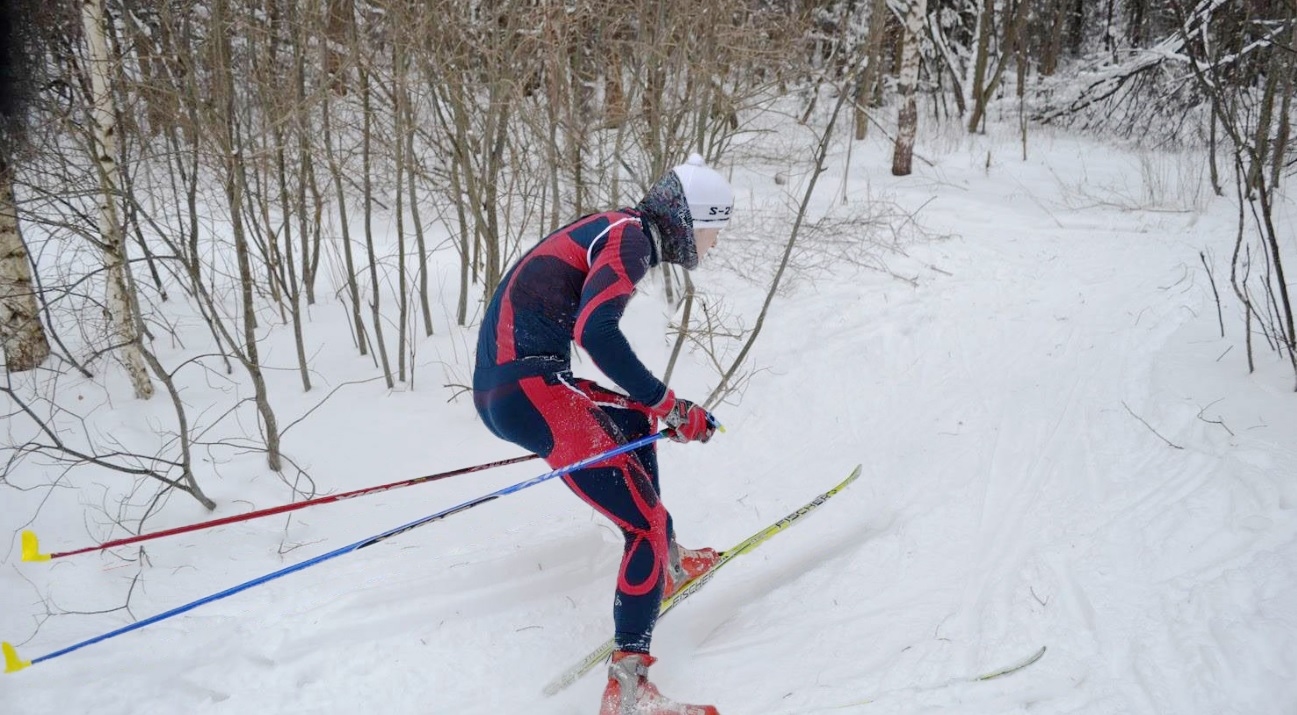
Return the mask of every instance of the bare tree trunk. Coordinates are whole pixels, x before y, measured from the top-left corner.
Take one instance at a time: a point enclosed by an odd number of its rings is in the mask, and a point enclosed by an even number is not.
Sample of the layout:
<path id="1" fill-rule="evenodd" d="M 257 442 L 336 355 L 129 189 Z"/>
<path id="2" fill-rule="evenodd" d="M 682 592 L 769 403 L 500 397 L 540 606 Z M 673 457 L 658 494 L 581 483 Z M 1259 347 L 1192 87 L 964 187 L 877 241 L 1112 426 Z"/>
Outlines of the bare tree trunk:
<path id="1" fill-rule="evenodd" d="M 888 11 L 886 0 L 872 0 L 869 20 L 867 57 L 865 66 L 860 75 L 860 80 L 856 88 L 854 114 L 854 136 L 856 140 L 863 140 L 867 137 L 868 121 L 867 110 L 874 105 L 877 84 L 881 75 L 882 49 Z"/>
<path id="2" fill-rule="evenodd" d="M 487 126 L 491 129 L 485 134 L 492 139 L 489 149 L 484 180 L 479 182 L 482 200 L 480 207 L 485 214 L 485 250 L 484 295 L 491 297 L 503 276 L 504 236 L 500 226 L 499 178 L 503 169 L 505 148 L 511 114 L 510 109 L 511 98 L 506 95 L 510 90 L 506 82 L 500 81 L 493 90 L 494 96 L 491 103 L 493 111 Z"/>
<path id="3" fill-rule="evenodd" d="M 1266 186 L 1263 180 L 1258 192 L 1260 205 L 1262 210 L 1261 220 L 1264 239 L 1272 260 L 1280 298 L 1276 306 L 1276 321 L 1279 326 L 1278 332 L 1286 350 L 1295 375 L 1297 375 L 1297 329 L 1295 325 L 1294 311 L 1288 288 L 1282 261 L 1279 234 L 1273 220 L 1273 207 L 1271 195 L 1271 188 Z M 1297 383 L 1293 389 L 1297 392 Z"/>
<path id="4" fill-rule="evenodd" d="M 1248 169 L 1248 182 L 1249 196 L 1262 187 L 1266 172 L 1266 165 L 1271 158 L 1271 134 L 1274 115 L 1275 96 L 1277 92 L 1279 79 L 1277 71 L 1282 63 L 1278 52 L 1272 53 L 1262 94 L 1258 119 L 1256 123 L 1254 149 Z"/>
<path id="5" fill-rule="evenodd" d="M 611 168 L 610 187 L 609 194 L 612 206 L 623 206 L 622 195 L 622 168 L 615 162 Z M 621 157 L 629 135 L 629 122 L 623 122 L 618 125 L 613 144 L 613 157 Z"/>
<path id="6" fill-rule="evenodd" d="M 1219 109 L 1214 107 L 1209 117 L 1209 135 L 1208 154 L 1210 178 L 1213 189 L 1217 196 L 1223 196 L 1223 190 L 1220 180 L 1217 158 L 1218 134 L 1217 132 Z M 1211 99 L 1213 105 L 1219 101 L 1214 95 Z"/>
<path id="7" fill-rule="evenodd" d="M 182 474 L 178 482 L 183 485 L 182 491 L 187 491 L 210 512 L 218 506 L 201 489 L 193 472 L 192 439 L 183 401 L 172 374 L 167 372 L 154 355 L 146 348 L 142 347 L 141 354 L 163 385 L 171 399 L 176 413 L 178 432 L 177 439 L 181 452 L 181 466 Z"/>
<path id="8" fill-rule="evenodd" d="M 1041 75 L 1052 76 L 1057 70 L 1062 50 L 1062 40 L 1066 17 L 1066 13 L 1064 9 L 1064 0 L 1053 0 L 1050 4 L 1050 13 L 1047 17 L 1052 19 L 1045 49 L 1045 53 L 1041 62 Z"/>
<path id="9" fill-rule="evenodd" d="M 314 166 L 311 143 L 308 138 L 308 131 L 311 126 L 310 115 L 307 109 L 307 92 L 305 66 L 305 45 L 309 40 L 308 29 L 298 13 L 296 3 L 290 2 L 288 8 L 290 25 L 297 29 L 293 41 L 294 81 L 297 104 L 297 119 L 296 126 L 300 176 L 298 182 L 299 234 L 301 245 L 301 282 L 308 306 L 315 303 L 314 285 L 320 250 L 320 228 L 321 200 L 315 187 Z M 314 204 L 312 214 L 315 218 L 311 225 L 315 229 L 308 232 L 307 205 L 306 195 L 308 184 L 312 189 Z"/>
<path id="10" fill-rule="evenodd" d="M 935 13 L 927 19 L 928 35 L 934 44 L 936 52 L 945 62 L 938 63 L 935 71 L 938 91 L 937 97 L 941 98 L 941 105 L 945 105 L 945 92 L 940 84 L 948 74 L 952 85 L 950 94 L 955 100 L 958 116 L 963 117 L 967 111 L 967 99 L 964 85 L 971 81 L 967 76 L 960 77 L 967 72 L 959 58 L 960 53 L 953 51 L 949 46 L 949 41 L 939 19 L 941 13 Z M 934 115 L 938 114 L 936 102 L 934 102 Z M 899 44 L 903 50 L 904 44 L 903 39 Z M 946 116 L 952 116 L 947 109 Z"/>
<path id="11" fill-rule="evenodd" d="M 473 281 L 471 262 L 471 230 L 465 205 L 466 191 L 461 175 L 461 167 L 464 136 L 454 98 L 448 96 L 456 90 L 451 82 L 447 82 L 441 87 L 436 82 L 435 70 L 428 64 L 422 64 L 421 68 L 427 78 L 428 84 L 433 85 L 431 107 L 432 115 L 440 127 L 449 156 L 446 161 L 448 165 L 450 203 L 454 208 L 458 235 L 452 234 L 452 242 L 459 256 L 459 287 L 456 312 L 456 324 L 460 326 L 466 325 L 469 286 Z"/>
<path id="12" fill-rule="evenodd" d="M 39 316 L 39 306 L 27 252 L 20 233 L 16 200 L 13 188 L 13 171 L 0 149 L 0 345 L 3 349 L 6 370 L 11 373 L 26 371 L 39 366 L 50 354 L 50 346 Z"/>
<path id="13" fill-rule="evenodd" d="M 345 47 L 354 22 L 354 6 L 352 0 L 327 0 L 326 7 L 327 17 L 325 31 L 325 41 L 321 43 L 324 69 L 330 80 L 332 89 L 335 93 L 344 94 L 348 88 L 343 73 L 343 53 L 340 48 Z"/>
<path id="14" fill-rule="evenodd" d="M 990 41 L 994 19 L 995 0 L 984 0 L 979 13 L 977 50 L 971 89 L 973 105 L 968 126 L 969 133 L 976 133 L 982 120 L 991 94 L 991 88 L 986 86 L 986 77 L 990 51 Z"/>
<path id="15" fill-rule="evenodd" d="M 311 391 L 311 384 L 303 334 L 303 318 L 301 308 L 301 287 L 297 279 L 293 251 L 293 242 L 291 217 L 293 212 L 289 204 L 290 191 L 287 182 L 283 131 L 276 125 L 273 132 L 276 149 L 276 167 L 280 198 L 280 208 L 283 224 L 285 255 L 284 265 L 287 271 L 287 291 L 300 375 L 304 391 Z M 305 214 L 306 208 L 303 201 L 295 208 L 300 218 Z M 305 231 L 305 220 L 300 220 L 299 227 Z"/>
<path id="16" fill-rule="evenodd" d="M 150 399 L 154 390 L 139 344 L 140 337 L 131 306 L 126 250 L 122 224 L 116 198 L 120 184 L 116 140 L 116 113 L 112 91 L 111 75 L 112 59 L 109 55 L 103 4 L 102 0 L 82 0 L 82 19 L 89 51 L 89 68 L 94 107 L 91 118 L 100 189 L 99 223 L 107 286 L 107 311 L 118 358 L 128 373 L 138 399 Z"/>
<path id="17" fill-rule="evenodd" d="M 1250 254 L 1247 262 L 1242 258 L 1245 241 L 1245 207 L 1247 203 L 1244 186 L 1242 162 L 1236 157 L 1235 162 L 1236 177 L 1235 181 L 1238 203 L 1237 231 L 1231 262 L 1230 282 L 1236 296 L 1245 307 L 1245 327 L 1244 331 L 1246 355 L 1249 375 L 1255 372 L 1255 366 L 1252 339 L 1252 320 L 1255 310 L 1252 305 L 1246 286 L 1250 269 Z"/>
<path id="18" fill-rule="evenodd" d="M 378 273 L 378 263 L 372 231 L 372 214 L 373 202 L 371 157 L 372 127 L 371 84 L 368 68 L 358 67 L 362 102 L 362 172 L 365 238 L 370 269 L 372 295 L 371 304 L 374 324 L 373 328 L 379 356 L 386 384 L 389 389 L 393 388 L 394 384 L 382 329 L 381 302 L 381 285 Z"/>
<path id="19" fill-rule="evenodd" d="M 420 306 L 424 324 L 425 336 L 433 335 L 434 331 L 430 307 L 428 284 L 428 255 L 423 225 L 419 208 L 417 189 L 418 174 L 414 143 L 416 118 L 413 104 L 410 100 L 408 89 L 403 79 L 400 90 L 406 109 L 405 130 L 406 156 L 410 166 L 408 187 L 410 210 L 416 238 L 416 249 L 418 253 L 417 268 L 419 279 L 419 288 Z"/>
<path id="20" fill-rule="evenodd" d="M 605 89 L 604 96 L 604 105 L 605 127 L 620 127 L 625 121 L 628 115 L 626 95 L 623 85 L 621 51 L 614 46 L 610 51 L 604 62 Z"/>
<path id="21" fill-rule="evenodd" d="M 1137 47 L 1144 47 L 1148 41 L 1148 18 L 1151 13 L 1148 0 L 1128 0 L 1127 8 L 1130 15 L 1127 34 L 1131 45 Z"/>
<path id="22" fill-rule="evenodd" d="M 586 183 L 583 174 L 586 136 L 592 115 L 593 91 L 597 76 L 590 57 L 593 53 L 590 43 L 592 34 L 589 17 L 579 16 L 568 38 L 568 64 L 566 73 L 570 78 L 570 91 L 567 102 L 564 106 L 567 120 L 565 130 L 566 155 L 565 159 L 572 176 L 573 200 L 573 213 L 578 216 L 586 213 Z"/>
<path id="23" fill-rule="evenodd" d="M 406 365 L 407 321 L 409 310 L 409 298 L 407 290 L 406 259 L 406 246 L 403 205 L 403 184 L 406 179 L 404 150 L 405 146 L 405 108 L 404 75 L 406 71 L 401 55 L 401 37 L 393 40 L 393 79 L 394 101 L 393 113 L 395 181 L 395 209 L 397 245 L 398 354 L 398 381 L 406 383 Z"/>
<path id="24" fill-rule="evenodd" d="M 563 67 L 562 32 L 557 22 L 549 22 L 546 27 L 550 31 L 547 39 L 554 49 L 548 53 L 544 80 L 547 84 L 547 94 L 544 109 L 547 119 L 546 144 L 550 201 L 550 211 L 551 218 L 549 224 L 542 223 L 542 230 L 548 229 L 551 224 L 556 226 L 561 224 L 562 205 L 561 176 L 561 158 L 562 152 L 559 139 L 561 121 L 559 115 L 560 107 L 567 105 L 565 82 L 567 74 L 561 71 Z"/>
<path id="25" fill-rule="evenodd" d="M 1279 126 L 1277 131 L 1271 164 L 1271 190 L 1278 190 L 1284 171 L 1284 164 L 1291 131 L 1290 115 L 1293 91 L 1293 53 L 1297 51 L 1297 27 L 1289 27 L 1290 39 L 1289 52 L 1276 52 L 1278 71 L 1281 77 L 1280 84 L 1281 108 L 1279 112 Z M 1292 22 L 1291 5 L 1288 21 Z"/>
<path id="26" fill-rule="evenodd" d="M 281 319 L 286 322 L 281 290 L 285 282 L 278 257 L 277 238 L 270 216 L 269 193 L 263 181 L 264 163 L 262 158 L 272 153 L 272 148 L 259 142 L 269 140 L 262 132 L 248 131 L 246 139 L 240 134 L 239 149 L 240 159 L 237 164 L 239 180 L 244 188 L 245 230 L 258 250 L 258 255 L 265 270 L 266 282 L 271 300 L 279 310 Z M 235 123 L 240 120 L 232 113 Z M 254 289 L 259 287 L 254 278 Z M 253 43 L 253 52 L 257 51 Z"/>
<path id="27" fill-rule="evenodd" d="M 190 272 L 194 281 L 199 284 L 202 279 L 203 268 L 199 249 L 200 221 L 198 211 L 198 190 L 200 167 L 200 158 L 202 146 L 198 133 L 201 122 L 199 112 L 200 107 L 198 81 L 193 72 L 184 72 L 181 76 L 184 84 L 178 102 L 185 107 L 188 127 L 178 128 L 174 125 L 168 127 L 175 149 L 175 162 L 186 188 L 187 227 L 187 251 L 191 266 Z M 182 136 L 189 148 L 189 174 L 185 176 L 183 155 L 180 150 Z M 189 44 L 189 28 L 186 22 L 182 44 Z"/>
<path id="28" fill-rule="evenodd" d="M 1116 34 L 1116 27 L 1114 21 L 1114 10 L 1115 0 L 1107 0 L 1106 7 L 1106 17 L 1104 33 L 1104 49 L 1110 55 L 1114 63 L 1118 60 L 1117 53 L 1118 44 Z M 1020 0 L 1021 3 L 1027 0 Z"/>
<path id="29" fill-rule="evenodd" d="M 175 242 L 174 253 L 183 256 L 192 292 L 198 298 L 197 306 L 209 328 L 227 375 L 233 375 L 232 354 L 237 352 L 236 343 L 225 328 L 210 296 L 211 291 L 203 284 L 203 263 L 200 251 L 201 222 L 198 209 L 198 195 L 203 147 L 201 130 L 203 119 L 199 112 L 205 105 L 199 99 L 199 84 L 195 71 L 177 70 L 175 77 L 178 107 L 184 107 L 183 123 L 174 121 L 166 127 L 177 173 L 184 187 L 184 201 L 185 207 L 184 232 Z M 184 22 L 180 29 L 181 35 L 175 45 L 187 48 L 193 45 L 190 22 Z"/>
<path id="30" fill-rule="evenodd" d="M 457 243 L 460 256 L 460 288 L 457 300 L 457 325 L 465 327 L 467 320 L 467 310 L 469 286 L 472 281 L 471 260 L 470 255 L 472 238 L 467 215 L 462 199 L 454 201 L 460 237 Z M 464 197 L 458 162 L 452 162 L 451 171 L 451 182 L 454 195 L 458 197 Z"/>
<path id="31" fill-rule="evenodd" d="M 647 62 L 644 72 L 643 117 L 645 143 L 647 146 L 650 176 L 659 176 L 665 173 L 670 166 L 670 157 L 667 150 L 666 109 L 666 97 L 667 73 L 661 62 Z M 656 21 L 648 24 L 649 30 L 642 39 L 651 47 L 658 47 L 662 40 L 661 34 L 666 26 L 668 7 L 667 3 L 658 3 Z"/>
<path id="32" fill-rule="evenodd" d="M 1016 56 L 1017 86 L 1019 125 L 1023 161 L 1028 160 L 1028 131 L 1025 107 L 1027 72 L 1029 62 L 1027 30 L 1028 26 L 1029 0 L 1016 0 L 1017 4 L 1014 22 L 1014 44 L 1012 48 Z"/>
<path id="33" fill-rule="evenodd" d="M 319 189 L 312 152 L 307 148 L 305 134 L 301 136 L 302 168 L 303 177 L 301 190 L 305 192 L 309 189 L 311 210 L 309 241 L 305 238 L 309 233 L 303 228 L 303 282 L 306 292 L 308 305 L 313 305 L 316 299 L 314 285 L 318 272 L 322 246 L 323 226 L 323 216 L 326 209 L 326 203 Z"/>
<path id="34" fill-rule="evenodd" d="M 449 107 L 450 117 L 443 117 L 452 148 L 451 173 L 451 184 L 460 228 L 461 270 L 461 289 L 459 301 L 459 324 L 464 325 L 467 318 L 467 302 L 468 286 L 477 282 L 479 277 L 482 236 L 485 230 L 482 208 L 484 202 L 478 190 L 479 183 L 475 180 L 471 154 L 475 150 L 470 144 L 470 135 L 467 100 L 463 88 L 448 83 L 445 89 L 451 94 L 442 94 Z M 491 295 L 491 291 L 485 291 L 485 295 Z"/>
<path id="35" fill-rule="evenodd" d="M 1084 25 L 1086 20 L 1085 13 L 1086 4 L 1092 4 L 1094 0 L 1071 0 L 1067 5 L 1066 15 L 1067 29 L 1067 48 L 1072 58 L 1080 55 L 1084 47 L 1085 31 Z"/>
<path id="36" fill-rule="evenodd" d="M 351 301 L 351 310 L 358 350 L 362 356 L 368 355 L 368 340 L 361 312 L 361 306 L 347 210 L 346 196 L 342 179 L 342 170 L 333 147 L 331 124 L 330 98 L 326 94 L 322 102 L 323 134 L 338 206 L 339 220 L 347 278 L 347 287 Z"/>
<path id="37" fill-rule="evenodd" d="M 277 149 L 276 162 L 281 202 L 281 213 L 284 224 L 286 264 L 289 284 L 288 288 L 300 377 L 305 391 L 312 390 L 309 366 L 303 337 L 304 323 L 302 307 L 302 294 L 305 287 L 308 303 L 313 301 L 312 293 L 309 255 L 311 243 L 308 234 L 306 191 L 307 176 L 311 169 L 305 136 L 308 121 L 305 100 L 305 87 L 302 43 L 305 33 L 292 34 L 297 102 L 292 110 L 293 120 L 288 125 L 297 135 L 297 146 L 301 157 L 300 174 L 297 178 L 296 205 L 295 209 L 302 253 L 301 282 L 298 281 L 294 259 L 289 201 L 290 193 L 286 178 L 287 168 L 283 130 L 279 124 L 275 124 L 275 138 Z M 295 3 L 288 3 L 288 20 L 290 27 L 299 27 Z M 272 66 L 275 55 L 272 51 Z"/>
<path id="38" fill-rule="evenodd" d="M 230 64 L 229 29 L 226 0 L 216 0 L 213 6 L 213 20 L 216 39 L 215 101 L 220 127 L 224 164 L 224 188 L 229 208 L 241 289 L 245 346 L 241 356 L 253 383 L 256 405 L 263 423 L 269 468 L 274 471 L 281 471 L 280 436 L 276 418 L 269 402 L 267 389 L 261 369 L 257 341 L 253 284 L 254 280 L 243 219 L 245 186 L 241 179 L 237 117 L 234 110 L 235 96 Z"/>
<path id="39" fill-rule="evenodd" d="M 904 48 L 898 91 L 901 101 L 901 107 L 898 114 L 898 131 L 893 160 L 892 174 L 898 176 L 908 176 L 912 171 L 913 148 L 917 132 L 917 103 L 915 98 L 920 59 L 919 44 L 921 40 L 923 23 L 926 16 L 926 0 L 910 0 L 910 6 L 906 17 Z"/>

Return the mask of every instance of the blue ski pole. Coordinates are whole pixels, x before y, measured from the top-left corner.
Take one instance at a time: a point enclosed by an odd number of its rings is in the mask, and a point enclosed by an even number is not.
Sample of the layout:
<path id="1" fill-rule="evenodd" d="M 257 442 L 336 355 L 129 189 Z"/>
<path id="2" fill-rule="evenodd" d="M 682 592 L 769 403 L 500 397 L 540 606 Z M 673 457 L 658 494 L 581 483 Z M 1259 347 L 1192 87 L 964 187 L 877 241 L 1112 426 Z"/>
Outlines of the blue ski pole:
<path id="1" fill-rule="evenodd" d="M 548 480 L 593 465 L 652 443 L 667 435 L 667 431 L 662 431 L 577 462 L 471 500 L 445 510 L 299 563 L 265 575 L 115 630 L 86 640 L 28 661 L 21 660 L 13 646 L 7 642 L 0 644 L 5 662 L 5 672 L 10 673 L 150 625 L 287 575 L 331 559 L 378 543 L 392 537 Z"/>

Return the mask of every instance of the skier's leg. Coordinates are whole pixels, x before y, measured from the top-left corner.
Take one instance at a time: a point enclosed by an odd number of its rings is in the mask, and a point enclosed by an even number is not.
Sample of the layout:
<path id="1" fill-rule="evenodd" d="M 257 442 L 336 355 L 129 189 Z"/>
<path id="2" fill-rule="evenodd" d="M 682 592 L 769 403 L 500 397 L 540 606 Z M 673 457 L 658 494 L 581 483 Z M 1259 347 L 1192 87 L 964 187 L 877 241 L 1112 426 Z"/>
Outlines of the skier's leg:
<path id="1" fill-rule="evenodd" d="M 648 460 L 656 468 L 655 453 L 638 451 L 611 459 L 607 464 L 575 472 L 564 480 L 572 490 L 621 528 L 625 542 L 614 610 L 617 648 L 601 704 L 600 715 L 649 712 L 658 715 L 719 715 L 714 707 L 679 704 L 662 696 L 647 678 L 647 669 L 654 659 L 648 653 L 666 579 L 667 514 L 659 500 L 652 476 L 640 459 Z M 544 456 L 555 468 L 625 443 L 630 436 L 617 425 L 623 424 L 636 435 L 653 430 L 651 416 L 640 422 L 629 416 L 614 417 L 634 410 L 618 406 L 605 409 L 584 392 L 555 379 L 536 378 L 475 395 L 475 402 L 483 419 L 495 434 Z"/>
<path id="2" fill-rule="evenodd" d="M 626 395 L 604 387 L 588 379 L 575 379 L 569 381 L 572 386 L 584 393 L 611 418 L 626 440 L 632 441 L 648 435 L 656 429 L 655 419 L 647 407 L 633 400 Z M 657 456 L 657 442 L 644 446 L 632 452 L 649 475 L 654 489 L 661 497 L 662 491 Z M 667 520 L 667 531 L 670 542 L 674 540 L 674 527 L 672 517 L 668 511 Z"/>
<path id="3" fill-rule="evenodd" d="M 618 392 L 605 388 L 590 380 L 574 380 L 573 385 L 592 399 L 613 421 L 628 440 L 637 439 L 650 433 L 655 427 L 653 415 L 645 406 Z M 712 548 L 691 549 L 677 545 L 673 519 L 668 511 L 667 521 L 668 547 L 668 577 L 666 594 L 671 594 L 682 584 L 706 572 L 719 560 L 720 553 Z M 654 488 L 660 496 L 662 492 L 659 479 L 656 455 L 656 443 L 641 448 L 633 452 L 651 476 Z"/>
<path id="4" fill-rule="evenodd" d="M 573 472 L 563 479 L 571 490 L 621 529 L 624 540 L 623 558 L 619 572 L 614 610 L 617 644 L 621 650 L 648 653 L 653 629 L 663 594 L 668 541 L 666 509 L 660 501 L 651 476 L 634 452 L 611 458 L 602 464 Z M 562 466 L 614 448 L 629 441 L 606 410 L 569 381 L 557 377 L 528 378 L 520 382 L 520 388 L 534 407 L 544 416 L 552 448 L 542 456 L 554 467 Z"/>

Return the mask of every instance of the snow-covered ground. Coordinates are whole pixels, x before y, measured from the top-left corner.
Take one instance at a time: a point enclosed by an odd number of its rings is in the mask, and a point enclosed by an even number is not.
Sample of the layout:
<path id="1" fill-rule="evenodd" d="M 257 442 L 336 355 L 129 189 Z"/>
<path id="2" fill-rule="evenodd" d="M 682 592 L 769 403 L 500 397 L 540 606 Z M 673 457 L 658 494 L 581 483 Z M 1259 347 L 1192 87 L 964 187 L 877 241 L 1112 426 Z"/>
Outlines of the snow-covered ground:
<path id="1" fill-rule="evenodd" d="M 658 625 L 653 678 L 672 698 L 716 704 L 725 715 L 814 712 L 866 700 L 833 713 L 1280 714 L 1297 712 L 1297 405 L 1292 373 L 1269 352 L 1248 376 L 1237 309 L 1227 302 L 1223 340 L 1199 250 L 1229 257 L 1237 207 L 1204 191 L 1184 158 L 1138 156 L 1076 139 L 1037 137 L 1026 163 L 1011 143 L 952 136 L 921 146 L 914 177 L 895 179 L 881 143 L 855 148 L 847 193 L 855 202 L 882 196 L 906 208 L 933 239 L 884 255 L 888 271 L 841 265 L 833 272 L 799 276 L 777 300 L 751 358 L 757 371 L 736 401 L 716 409 L 729 431 L 707 445 L 663 445 L 664 497 L 685 544 L 729 547 L 864 466 L 862 479 L 807 520 L 734 563 Z M 612 586 L 621 545 L 612 528 L 552 481 L 253 590 L 0 679 L 0 713 L 594 713 L 603 683 L 601 670 L 552 699 L 539 695 L 544 683 L 610 635 Z M 345 386 L 285 435 L 285 452 L 308 469 L 322 493 L 342 491 L 519 454 L 482 429 L 467 398 L 449 402 L 443 382 L 466 381 L 474 332 L 441 327 L 421 345 L 417 389 L 386 394 L 380 381 Z M 157 541 L 131 601 L 133 616 L 142 618 L 543 472 L 532 462 L 282 517 Z M 4 491 L 0 533 L 12 534 L 0 573 L 0 635 L 32 658 L 131 622 L 126 612 L 43 619 L 46 597 L 63 610 L 92 611 L 119 606 L 135 567 L 98 554 L 39 564 L 19 564 L 17 530 L 34 527 L 47 551 L 78 547 L 103 531 L 83 519 L 94 492 Z M 372 364 L 350 353 L 341 307 L 316 306 L 311 329 L 320 388 L 304 396 L 287 369 L 271 377 L 282 424 L 304 415 L 334 386 L 374 374 Z M 203 482 L 224 516 L 280 503 L 289 492 L 256 455 L 225 459 Z M 752 260 L 739 223 L 695 282 L 752 324 L 763 285 L 729 268 Z M 122 438 L 170 408 L 136 403 L 116 377 L 95 424 Z M 660 301 L 640 297 L 628 318 L 635 343 L 659 372 L 668 359 Z M 747 168 L 734 174 L 740 197 L 771 211 L 786 201 L 769 172 Z M 673 382 L 680 395 L 702 399 L 714 380 L 696 355 Z M 148 526 L 157 529 L 212 517 L 178 496 Z M 1044 645 L 1049 651 L 1037 664 L 1004 679 L 972 683 L 964 679 L 1024 657 Z M 225 386 L 196 371 L 186 394 L 195 408 Z M 841 159 L 823 180 L 823 203 L 841 195 Z M 288 336 L 275 335 L 269 361 L 292 362 Z M 31 485 L 55 479 L 32 462 L 23 474 Z"/>

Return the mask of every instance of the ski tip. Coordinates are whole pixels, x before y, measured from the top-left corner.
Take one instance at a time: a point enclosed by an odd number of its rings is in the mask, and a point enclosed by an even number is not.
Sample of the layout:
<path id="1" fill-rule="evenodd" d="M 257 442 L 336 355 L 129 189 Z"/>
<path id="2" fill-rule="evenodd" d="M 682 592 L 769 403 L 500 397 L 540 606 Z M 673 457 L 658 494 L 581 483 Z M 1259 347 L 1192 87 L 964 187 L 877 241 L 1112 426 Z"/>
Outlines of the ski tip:
<path id="1" fill-rule="evenodd" d="M 18 655 L 14 647 L 9 642 L 3 642 L 0 646 L 0 650 L 2 650 L 5 663 L 5 673 L 11 673 L 16 672 L 30 666 L 32 662 L 21 660 Z"/>
<path id="2" fill-rule="evenodd" d="M 1039 661 L 1045 654 L 1047 650 L 1047 646 L 1042 646 L 1036 651 L 1024 659 L 1018 662 L 979 676 L 974 679 L 978 681 L 982 681 L 995 679 L 1015 673 Z"/>
<path id="3" fill-rule="evenodd" d="M 23 530 L 21 536 L 21 560 L 25 562 L 33 562 L 46 561 L 50 560 L 51 556 L 39 553 L 39 543 L 36 535 L 33 531 L 27 530 Z"/>

